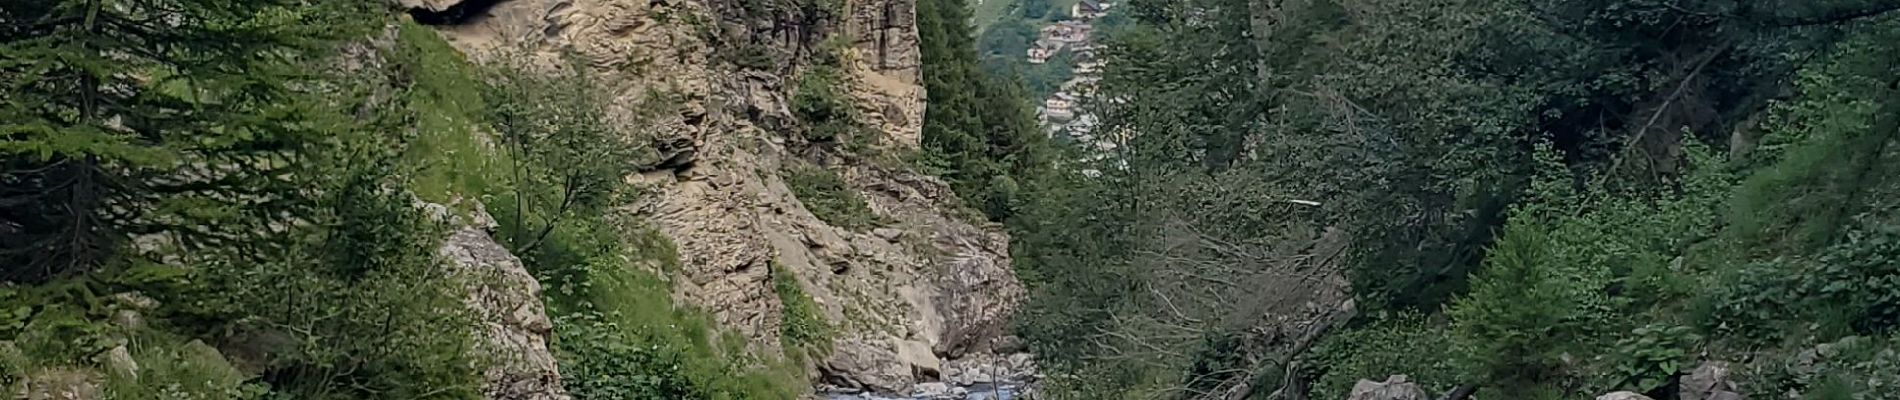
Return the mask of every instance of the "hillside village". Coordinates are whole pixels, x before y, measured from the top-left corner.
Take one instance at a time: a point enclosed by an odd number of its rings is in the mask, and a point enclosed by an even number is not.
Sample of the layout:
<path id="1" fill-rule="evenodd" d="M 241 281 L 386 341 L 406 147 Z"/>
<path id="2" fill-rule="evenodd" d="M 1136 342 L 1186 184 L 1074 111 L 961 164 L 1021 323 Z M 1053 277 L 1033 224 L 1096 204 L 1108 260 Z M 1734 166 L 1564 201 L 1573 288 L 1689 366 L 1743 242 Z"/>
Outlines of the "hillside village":
<path id="1" fill-rule="evenodd" d="M 1098 154 L 1104 154 L 1118 147 L 1117 140 L 1097 136 L 1098 117 L 1082 107 L 1082 100 L 1094 94 L 1107 60 L 1098 57 L 1096 44 L 1092 40 L 1096 33 L 1092 22 L 1107 16 L 1114 3 L 1093 0 L 1080 0 L 1072 7 L 1069 14 L 1073 19 L 1056 22 L 1040 29 L 1037 40 L 1027 51 L 1027 62 L 1034 64 L 1047 63 L 1063 51 L 1068 51 L 1074 64 L 1072 77 L 1038 106 L 1038 118 L 1046 133 L 1053 137 L 1066 136 Z"/>

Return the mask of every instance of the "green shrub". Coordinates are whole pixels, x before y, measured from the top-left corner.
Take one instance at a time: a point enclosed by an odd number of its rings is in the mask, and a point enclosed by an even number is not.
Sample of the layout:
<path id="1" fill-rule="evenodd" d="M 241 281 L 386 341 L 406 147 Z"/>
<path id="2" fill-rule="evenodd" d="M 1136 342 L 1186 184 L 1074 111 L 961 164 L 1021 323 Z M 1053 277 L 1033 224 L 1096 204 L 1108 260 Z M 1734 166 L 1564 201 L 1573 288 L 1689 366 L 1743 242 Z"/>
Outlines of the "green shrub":
<path id="1" fill-rule="evenodd" d="M 678 270 L 677 252 L 663 234 L 622 216 L 594 216 L 564 219 L 551 235 L 544 252 L 528 260 L 548 289 L 550 313 L 554 318 L 557 341 L 553 344 L 562 369 L 564 382 L 577 399 L 676 398 L 709 399 L 753 399 L 794 398 L 807 387 L 801 367 L 777 357 L 755 355 L 737 335 L 718 329 L 709 314 L 672 303 L 672 286 L 658 274 Z"/>
<path id="2" fill-rule="evenodd" d="M 323 221 L 331 228 L 317 233 L 326 238 L 279 261 L 218 267 L 212 299 L 238 311 L 235 331 L 253 334 L 260 338 L 280 337 L 291 346 L 268 361 L 277 371 L 267 380 L 276 391 L 313 399 L 382 397 L 399 398 L 462 398 L 478 395 L 481 363 L 473 356 L 475 324 L 461 298 L 467 292 L 461 280 L 446 276 L 436 250 L 444 233 L 439 225 L 414 207 L 412 197 L 379 189 L 396 185 L 367 177 L 344 175 L 335 175 L 334 186 L 323 188 L 339 197 L 326 203 L 332 219 Z"/>
<path id="3" fill-rule="evenodd" d="M 266 393 L 263 386 L 246 383 L 252 378 L 238 371 L 215 349 L 199 341 L 183 339 L 167 332 L 118 325 L 107 321 L 112 312 L 128 305 L 90 294 L 95 289 L 118 291 L 126 288 L 88 278 L 76 278 L 32 286 L 0 289 L 0 307 L 19 309 L 13 328 L 0 333 L 0 384 L 11 385 L 26 376 L 57 370 L 85 370 L 99 372 L 104 379 L 100 386 L 105 399 L 141 400 L 152 399 L 197 400 L 252 399 Z M 124 345 L 137 368 L 136 375 L 127 375 L 111 368 L 104 356 L 109 349 Z M 122 274 L 114 269 L 99 272 L 106 275 Z"/>
<path id="4" fill-rule="evenodd" d="M 161 203 L 165 217 L 142 220 L 141 233 L 166 242 L 159 248 L 102 248 L 113 260 L 88 274 L 0 295 L 0 340 L 14 341 L 21 350 L 0 357 L 9 376 L 44 367 L 90 366 L 99 352 L 124 343 L 142 367 L 138 377 L 110 376 L 103 386 L 110 399 L 225 399 L 263 396 L 310 399 L 409 398 L 467 398 L 479 396 L 481 360 L 472 354 L 474 326 L 461 299 L 466 289 L 445 274 L 436 250 L 444 233 L 440 224 L 416 209 L 416 198 L 439 201 L 482 187 L 487 158 L 471 150 L 469 119 L 481 109 L 458 55 L 426 28 L 406 24 L 388 57 L 390 69 L 346 77 L 286 72 L 321 68 L 332 53 L 305 54 L 266 46 L 243 51 L 251 58 L 298 62 L 296 69 L 231 69 L 208 63 L 204 73 L 241 80 L 184 84 L 185 76 L 155 77 L 168 85 L 155 91 L 199 89 L 188 102 L 174 94 L 145 100 L 171 102 L 226 119 L 195 124 L 188 130 L 244 136 L 236 142 L 205 135 L 196 145 L 267 151 L 247 158 L 193 160 L 220 172 L 228 167 L 239 172 L 200 182 L 156 174 L 122 184 L 202 185 L 219 200 L 181 194 Z M 213 13 L 238 19 L 193 22 L 227 26 L 219 32 L 293 33 L 270 20 L 316 23 L 319 12 L 302 16 L 277 13 L 268 8 L 240 7 Z M 253 360 L 268 373 L 255 377 L 241 374 L 196 339 L 267 348 L 268 357 Z M 146 328 L 135 329 L 107 322 L 118 306 L 104 295 L 138 290 L 157 301 L 157 308 L 142 311 Z M 377 26 L 384 22 L 365 13 L 316 24 L 333 31 L 330 21 Z M 154 17 L 193 15 L 153 9 Z"/>
<path id="5" fill-rule="evenodd" d="M 509 192 L 486 193 L 492 207 L 505 212 L 499 239 L 518 254 L 533 254 L 563 219 L 598 214 L 613 203 L 625 176 L 635 172 L 634 163 L 645 143 L 638 133 L 624 131 L 619 122 L 608 117 L 612 101 L 604 83 L 589 73 L 589 66 L 570 53 L 564 68 L 549 71 L 531 67 L 530 59 L 505 59 L 486 69 L 484 98 L 489 105 L 486 116 L 503 153 L 501 159 L 512 160 L 508 168 Z"/>
<path id="6" fill-rule="evenodd" d="M 732 46 L 732 50 L 720 52 L 728 62 L 743 69 L 764 70 L 774 70 L 777 63 L 774 56 L 768 48 L 762 44 L 750 42 L 742 42 Z"/>
<path id="7" fill-rule="evenodd" d="M 0 308 L 9 309 L 5 329 L 0 329 L 0 341 L 12 342 L 19 351 L 18 365 L 11 369 L 21 370 L 48 366 L 63 365 L 72 361 L 83 359 L 113 346 L 110 336 L 115 331 L 104 320 L 102 301 L 84 279 L 67 279 L 34 286 L 10 287 L 0 288 Z"/>
<path id="8" fill-rule="evenodd" d="M 796 359 L 809 355 L 823 355 L 831 350 L 831 327 L 820 311 L 816 303 L 804 291 L 795 273 L 775 262 L 771 266 L 773 289 L 781 304 L 781 346 Z"/>
<path id="9" fill-rule="evenodd" d="M 1714 310 L 1708 323 L 1718 331 L 1762 343 L 1785 337 L 1802 330 L 1814 330 L 1824 338 L 1838 337 L 1854 333 L 1884 332 L 1900 325 L 1900 283 L 1888 278 L 1900 275 L 1900 227 L 1865 222 L 1848 233 L 1845 241 L 1828 247 L 1814 257 L 1792 256 L 1748 264 L 1715 292 Z"/>
<path id="10" fill-rule="evenodd" d="M 1349 397 L 1351 387 L 1360 379 L 1381 381 L 1392 375 L 1406 375 L 1429 393 L 1446 393 L 1459 382 L 1448 351 L 1452 341 L 1445 327 L 1433 323 L 1424 316 L 1413 314 L 1403 314 L 1374 321 L 1367 325 L 1328 336 L 1307 353 L 1313 357 L 1304 361 L 1309 371 L 1319 371 L 1312 379 L 1312 399 L 1339 399 Z"/>
<path id="11" fill-rule="evenodd" d="M 1856 395 L 1861 389 L 1853 382 L 1843 377 L 1830 377 L 1815 386 L 1808 392 L 1802 395 L 1801 399 L 1806 400 L 1854 400 L 1859 399 Z"/>
<path id="12" fill-rule="evenodd" d="M 1677 371 L 1683 361 L 1676 359 L 1698 341 L 1692 330 L 1683 327 L 1651 328 L 1674 325 L 1675 315 L 1694 299 L 1707 266 L 1689 263 L 1685 253 L 1717 234 L 1720 211 L 1732 180 L 1706 148 L 1686 144 L 1692 164 L 1677 193 L 1615 191 L 1595 186 L 1579 190 L 1562 176 L 1540 176 L 1532 183 L 1531 200 L 1516 205 L 1498 243 L 1490 250 L 1469 294 L 1450 307 L 1459 367 L 1472 383 L 1488 383 L 1511 395 L 1528 397 L 1543 389 L 1572 393 L 1614 390 L 1630 386 L 1646 390 Z"/>
<path id="13" fill-rule="evenodd" d="M 1848 37 L 1814 63 L 1797 72 L 1795 99 L 1774 103 L 1762 128 L 1766 133 L 1745 164 L 1753 173 L 1736 188 L 1720 248 L 1727 252 L 1715 259 L 1731 267 L 1710 282 L 1711 289 L 1699 301 L 1695 316 L 1701 325 L 1752 346 L 1813 337 L 1826 338 L 1888 330 L 1900 323 L 1900 315 L 1893 311 L 1900 287 L 1887 281 L 1896 271 L 1896 203 L 1891 200 L 1900 188 L 1900 181 L 1893 180 L 1893 135 L 1900 123 L 1884 116 L 1900 113 L 1900 102 L 1889 84 L 1896 77 L 1890 62 L 1899 51 L 1900 25 L 1889 22 L 1869 25 Z"/>
<path id="14" fill-rule="evenodd" d="M 111 398 L 225 399 L 262 396 L 266 390 L 239 383 L 253 381 L 268 385 L 268 396 L 313 399 L 397 398 L 465 398 L 479 395 L 481 361 L 472 353 L 475 328 L 461 297 L 466 291 L 459 280 L 446 276 L 436 250 L 444 233 L 441 226 L 414 206 L 415 196 L 399 189 L 400 147 L 390 138 L 366 131 L 345 130 L 305 160 L 307 193 L 283 213 L 308 219 L 271 231 L 260 229 L 226 246 L 202 248 L 171 263 L 133 257 L 84 277 L 18 291 L 0 290 L 0 309 L 18 310 L 14 301 L 32 305 L 30 317 L 0 338 L 17 342 L 24 350 L 7 362 L 9 374 L 32 368 L 71 366 L 118 344 L 126 344 L 142 367 L 139 377 L 112 377 L 105 386 Z M 269 357 L 251 360 L 269 372 L 261 377 L 242 376 L 203 344 L 192 344 L 191 337 L 265 349 Z M 122 305 L 99 294 L 139 291 L 155 300 L 158 308 L 142 312 L 148 328 L 140 330 L 106 322 Z M 233 220 L 235 226 L 260 226 L 279 217 L 278 213 Z"/>
<path id="15" fill-rule="evenodd" d="M 796 164 L 787 167 L 784 178 L 786 183 L 798 199 L 813 215 L 831 225 L 856 230 L 860 230 L 880 224 L 882 219 L 872 212 L 862 197 L 836 174 L 825 168 L 803 164 Z"/>
<path id="16" fill-rule="evenodd" d="M 646 346 L 640 338 L 630 335 L 622 327 L 604 320 L 602 315 L 591 313 L 578 313 L 556 317 L 555 322 L 558 348 L 561 352 L 560 363 L 564 386 L 571 395 L 578 399 L 677 399 L 705 397 L 687 374 L 684 357 L 676 347 Z"/>
<path id="17" fill-rule="evenodd" d="M 1747 382 L 1739 388 L 1752 398 L 1771 398 L 1799 392 L 1802 399 L 1891 399 L 1893 391 L 1900 386 L 1900 347 L 1895 347 L 1896 337 L 1884 337 L 1849 337 L 1823 344 L 1807 341 L 1796 342 L 1774 348 L 1763 349 L 1754 355 L 1755 359 L 1747 364 L 1737 366 L 1737 382 Z"/>
<path id="18" fill-rule="evenodd" d="M 1646 325 L 1633 331 L 1632 335 L 1619 340 L 1609 356 L 1615 367 L 1610 377 L 1614 382 L 1604 386 L 1618 388 L 1623 388 L 1645 393 L 1663 386 L 1683 372 L 1689 362 L 1693 361 L 1692 347 L 1700 338 L 1688 326 L 1666 325 Z"/>
<path id="19" fill-rule="evenodd" d="M 596 299 L 583 311 L 561 311 L 555 318 L 556 348 L 565 383 L 577 399 L 674 398 L 715 399 L 753 399 L 796 398 L 807 386 L 801 367 L 775 357 L 754 355 L 737 335 L 718 330 L 708 315 L 693 310 L 673 308 L 669 300 L 670 293 L 664 281 L 623 267 L 617 271 L 596 271 L 592 298 Z"/>
<path id="20" fill-rule="evenodd" d="M 1023 206 L 1024 198 L 1024 191 L 1015 180 L 1006 175 L 999 174 L 989 179 L 985 204 L 982 204 L 984 214 L 1001 218 L 1013 216 L 1018 209 Z"/>
<path id="21" fill-rule="evenodd" d="M 1198 340 L 1192 341 L 1193 345 L 1187 346 L 1186 368 L 1181 378 L 1181 385 L 1185 391 L 1193 393 L 1205 393 L 1219 389 L 1221 385 L 1230 380 L 1244 376 L 1252 365 L 1244 358 L 1251 350 L 1241 334 L 1223 331 L 1210 331 L 1199 334 Z M 1282 369 L 1272 368 L 1276 371 Z"/>
<path id="22" fill-rule="evenodd" d="M 108 374 L 104 389 L 107 399 L 120 400 L 143 400 L 154 399 L 177 400 L 230 400 L 259 398 L 266 391 L 265 387 L 246 383 L 249 378 L 227 362 L 217 350 L 201 342 L 180 343 L 176 339 L 153 336 L 129 346 L 133 359 L 139 368 L 133 377 L 114 372 Z"/>
<path id="23" fill-rule="evenodd" d="M 803 135 L 806 140 L 815 143 L 829 143 L 858 134 L 857 113 L 850 94 L 846 90 L 843 72 L 840 67 L 819 64 L 813 66 L 800 75 L 792 101 L 792 111 L 805 124 Z"/>
<path id="24" fill-rule="evenodd" d="M 1486 259 L 1484 271 L 1474 278 L 1471 293 L 1454 304 L 1450 311 L 1454 326 L 1454 345 L 1457 366 L 1471 381 L 1499 384 L 1514 384 L 1540 382 L 1557 377 L 1562 353 L 1582 346 L 1584 306 L 1595 301 L 1574 277 L 1565 275 L 1552 264 L 1555 249 L 1543 222 L 1535 222 L 1526 216 L 1514 220 Z"/>
<path id="25" fill-rule="evenodd" d="M 1798 73 L 1797 85 L 1800 96 L 1795 101 L 1776 103 L 1764 128 L 1763 146 L 1750 161 L 1761 169 L 1738 188 L 1729 217 L 1734 227 L 1728 232 L 1757 261 L 1782 254 L 1800 254 L 1815 251 L 1840 238 L 1839 234 L 1867 204 L 1861 204 L 1888 177 L 1891 154 L 1884 154 L 1900 125 L 1885 116 L 1900 113 L 1900 102 L 1889 89 L 1894 78 L 1890 60 L 1900 55 L 1900 46 L 1891 45 L 1900 39 L 1900 24 L 1875 24 L 1842 42 L 1830 56 Z"/>

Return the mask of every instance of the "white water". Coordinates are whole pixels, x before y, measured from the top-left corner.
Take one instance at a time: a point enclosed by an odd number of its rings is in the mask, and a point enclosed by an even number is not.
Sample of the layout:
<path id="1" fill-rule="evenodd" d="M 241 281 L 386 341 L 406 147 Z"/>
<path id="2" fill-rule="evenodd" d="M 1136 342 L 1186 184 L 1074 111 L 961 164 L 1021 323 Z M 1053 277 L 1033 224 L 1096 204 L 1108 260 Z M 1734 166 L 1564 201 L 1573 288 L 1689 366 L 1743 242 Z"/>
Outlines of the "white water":
<path id="1" fill-rule="evenodd" d="M 1004 383 L 997 385 L 986 383 L 979 383 L 964 387 L 960 387 L 968 392 L 961 396 L 945 394 L 941 395 L 888 397 L 869 393 L 852 394 L 832 393 L 825 393 L 821 394 L 828 400 L 1022 400 L 1026 398 L 1019 396 L 1022 387 L 1021 383 Z"/>

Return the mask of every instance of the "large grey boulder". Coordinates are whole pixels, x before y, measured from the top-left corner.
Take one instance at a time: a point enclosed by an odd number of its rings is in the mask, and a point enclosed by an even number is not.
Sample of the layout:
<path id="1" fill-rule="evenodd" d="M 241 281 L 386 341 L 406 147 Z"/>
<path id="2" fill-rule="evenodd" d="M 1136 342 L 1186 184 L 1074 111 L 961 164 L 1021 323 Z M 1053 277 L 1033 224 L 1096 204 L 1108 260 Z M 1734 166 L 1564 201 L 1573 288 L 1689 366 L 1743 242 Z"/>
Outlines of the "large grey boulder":
<path id="1" fill-rule="evenodd" d="M 1349 400 L 1429 400 L 1428 396 L 1414 382 L 1408 382 L 1409 378 L 1404 375 L 1394 375 L 1389 377 L 1383 382 L 1376 382 L 1368 380 L 1359 380 L 1352 389 Z"/>
<path id="2" fill-rule="evenodd" d="M 1625 391 L 1620 391 L 1618 392 L 1614 392 L 1597 397 L 1596 400 L 1654 400 L 1641 394 Z"/>
<path id="3" fill-rule="evenodd" d="M 96 371 L 76 368 L 51 368 L 27 374 L 15 384 L 11 391 L 14 399 L 23 400 L 95 400 L 104 398 L 101 387 L 104 377 Z"/>
<path id="4" fill-rule="evenodd" d="M 859 338 L 847 338 L 839 340 L 833 353 L 825 360 L 820 369 L 826 380 L 845 388 L 888 394 L 901 394 L 915 383 L 911 366 L 895 361 L 900 358 L 889 346 L 881 343 L 867 342 Z"/>
<path id="5" fill-rule="evenodd" d="M 1706 361 L 1693 370 L 1690 374 L 1682 378 L 1678 396 L 1682 400 L 1739 400 L 1746 398 L 1737 391 L 1736 385 L 1731 381 L 1731 369 L 1728 363 L 1720 361 Z"/>
<path id="6" fill-rule="evenodd" d="M 404 8 L 421 9 L 438 12 L 446 10 L 459 4 L 463 0 L 395 0 L 396 5 Z"/>

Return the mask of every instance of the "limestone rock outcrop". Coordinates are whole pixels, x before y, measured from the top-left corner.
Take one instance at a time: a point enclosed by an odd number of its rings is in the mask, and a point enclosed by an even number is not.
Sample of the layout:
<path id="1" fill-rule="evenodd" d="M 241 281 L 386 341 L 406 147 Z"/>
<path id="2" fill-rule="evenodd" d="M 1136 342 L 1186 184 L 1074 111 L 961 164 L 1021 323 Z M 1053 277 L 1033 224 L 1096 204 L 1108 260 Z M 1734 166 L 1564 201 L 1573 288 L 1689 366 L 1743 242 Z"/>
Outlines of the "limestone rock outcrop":
<path id="1" fill-rule="evenodd" d="M 565 400 L 569 398 L 562 386 L 555 358 L 548 345 L 552 326 L 543 306 L 540 284 L 525 268 L 518 258 L 490 237 L 488 230 L 494 227 L 494 220 L 477 206 L 466 218 L 452 217 L 455 227 L 438 250 L 452 274 L 469 286 L 464 302 L 478 321 L 478 351 L 488 362 L 482 390 L 486 399 L 503 400 Z M 449 213 L 445 208 L 434 206 L 438 216 Z"/>
<path id="2" fill-rule="evenodd" d="M 22 400 L 90 400 L 103 399 L 102 384 L 104 378 L 100 373 L 91 370 L 74 368 L 55 368 L 37 372 L 24 377 L 13 388 L 12 398 Z"/>
<path id="3" fill-rule="evenodd" d="M 1596 397 L 1596 400 L 1652 400 L 1651 398 L 1637 393 L 1626 391 L 1619 391 L 1610 393 Z"/>
<path id="4" fill-rule="evenodd" d="M 804 140 L 789 102 L 799 74 L 829 36 L 843 39 L 845 83 L 876 148 L 903 151 L 920 146 L 924 106 L 914 0 L 845 1 L 843 9 L 822 18 L 775 13 L 752 15 L 738 2 L 723 0 L 509 0 L 488 7 L 483 16 L 436 28 L 447 40 L 479 63 L 522 54 L 551 66 L 565 53 L 577 55 L 613 96 L 615 124 L 650 141 L 650 157 L 632 161 L 644 171 L 627 179 L 647 192 L 622 209 L 642 215 L 675 242 L 683 267 L 672 275 L 676 301 L 711 312 L 720 325 L 744 334 L 759 351 L 776 353 L 783 306 L 773 290 L 770 271 L 781 268 L 794 274 L 833 327 L 834 350 L 810 366 L 815 378 L 853 388 L 899 395 L 919 381 L 936 380 L 945 360 L 992 352 L 1024 293 L 1009 266 L 1008 239 L 999 226 L 970 219 L 947 184 L 937 179 Z M 789 165 L 818 164 L 838 174 L 884 223 L 876 229 L 855 230 L 829 225 L 809 211 L 782 177 Z"/>
<path id="5" fill-rule="evenodd" d="M 921 144 L 921 132 L 925 95 L 921 80 L 921 55 L 917 30 L 914 0 L 882 0 L 872 1 L 848 2 L 847 18 L 845 34 L 852 39 L 855 60 L 852 87 L 861 113 L 867 117 L 865 122 L 885 132 L 893 145 L 914 148 Z"/>
<path id="6" fill-rule="evenodd" d="M 1429 396 L 1406 376 L 1402 375 L 1389 376 L 1384 382 L 1376 382 L 1368 380 L 1360 380 L 1353 386 L 1349 400 L 1429 400 Z"/>
<path id="7" fill-rule="evenodd" d="M 1678 398 L 1682 400 L 1739 400 L 1746 397 L 1739 393 L 1735 384 L 1731 379 L 1731 369 L 1728 363 L 1720 361 L 1705 361 L 1687 375 L 1681 378 L 1678 394 Z"/>
<path id="8" fill-rule="evenodd" d="M 461 2 L 460 0 L 398 0 L 397 5 L 405 8 L 426 10 L 431 11 L 444 11 Z"/>

